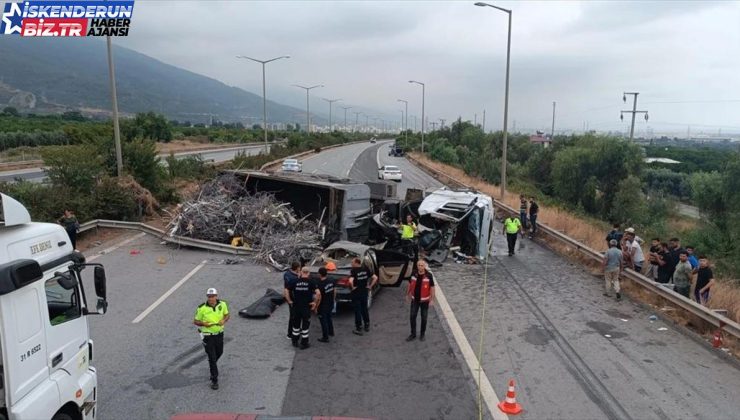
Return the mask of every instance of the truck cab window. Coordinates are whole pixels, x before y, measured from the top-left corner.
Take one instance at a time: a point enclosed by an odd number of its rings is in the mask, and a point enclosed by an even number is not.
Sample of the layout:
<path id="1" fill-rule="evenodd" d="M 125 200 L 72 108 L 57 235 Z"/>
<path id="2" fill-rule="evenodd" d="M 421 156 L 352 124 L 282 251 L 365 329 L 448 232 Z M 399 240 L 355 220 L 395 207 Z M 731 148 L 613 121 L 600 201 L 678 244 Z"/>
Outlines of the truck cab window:
<path id="1" fill-rule="evenodd" d="M 58 325 L 77 318 L 81 317 L 81 305 L 78 296 L 76 287 L 68 290 L 59 285 L 57 276 L 45 282 L 45 290 L 47 301 L 50 322 L 52 326 Z"/>

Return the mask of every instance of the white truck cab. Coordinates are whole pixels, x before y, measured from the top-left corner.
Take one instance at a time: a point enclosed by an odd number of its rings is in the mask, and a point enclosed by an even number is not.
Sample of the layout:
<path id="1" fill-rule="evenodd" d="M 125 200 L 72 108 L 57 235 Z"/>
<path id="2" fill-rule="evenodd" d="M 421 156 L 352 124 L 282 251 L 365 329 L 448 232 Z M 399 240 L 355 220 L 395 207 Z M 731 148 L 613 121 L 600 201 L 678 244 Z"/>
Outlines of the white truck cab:
<path id="1" fill-rule="evenodd" d="M 105 272 L 101 264 L 85 264 L 83 255 L 73 250 L 66 231 L 60 225 L 45 223 L 33 223 L 25 206 L 1 193 L 3 215 L 0 232 L 0 419 L 17 420 L 34 419 L 73 420 L 94 419 L 96 414 L 97 388 L 96 369 L 90 365 L 93 358 L 93 342 L 90 338 L 87 316 L 105 313 L 107 308 Z M 90 309 L 82 279 L 83 269 L 92 267 L 97 301 L 94 308 Z"/>

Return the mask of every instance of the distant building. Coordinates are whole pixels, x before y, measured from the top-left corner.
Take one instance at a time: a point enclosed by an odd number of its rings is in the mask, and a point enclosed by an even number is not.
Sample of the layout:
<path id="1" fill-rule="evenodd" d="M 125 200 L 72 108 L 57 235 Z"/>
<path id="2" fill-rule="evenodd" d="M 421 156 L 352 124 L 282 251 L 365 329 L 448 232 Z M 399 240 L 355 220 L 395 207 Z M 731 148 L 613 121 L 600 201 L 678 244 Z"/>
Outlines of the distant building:
<path id="1" fill-rule="evenodd" d="M 646 163 L 655 163 L 674 164 L 678 164 L 682 162 L 674 160 L 673 159 L 665 158 L 664 158 L 645 158 L 644 161 Z"/>
<path id="2" fill-rule="evenodd" d="M 544 148 L 546 148 L 550 146 L 552 142 L 552 138 L 551 138 L 540 131 L 537 131 L 535 135 L 531 135 L 529 139 L 531 143 L 538 144 L 542 144 Z"/>

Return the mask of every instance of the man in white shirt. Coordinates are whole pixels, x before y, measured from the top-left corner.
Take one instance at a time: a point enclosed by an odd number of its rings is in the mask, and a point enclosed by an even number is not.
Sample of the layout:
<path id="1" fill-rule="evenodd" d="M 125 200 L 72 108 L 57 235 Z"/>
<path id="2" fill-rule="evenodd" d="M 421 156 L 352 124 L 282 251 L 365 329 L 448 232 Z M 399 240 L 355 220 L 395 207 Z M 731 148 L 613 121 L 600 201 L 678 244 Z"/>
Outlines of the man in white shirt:
<path id="1" fill-rule="evenodd" d="M 624 234 L 626 239 L 629 245 L 632 258 L 633 266 L 634 271 L 641 273 L 642 269 L 645 259 L 643 251 L 641 247 L 642 240 L 636 236 L 634 228 L 630 227 L 631 228 L 626 229 Z"/>

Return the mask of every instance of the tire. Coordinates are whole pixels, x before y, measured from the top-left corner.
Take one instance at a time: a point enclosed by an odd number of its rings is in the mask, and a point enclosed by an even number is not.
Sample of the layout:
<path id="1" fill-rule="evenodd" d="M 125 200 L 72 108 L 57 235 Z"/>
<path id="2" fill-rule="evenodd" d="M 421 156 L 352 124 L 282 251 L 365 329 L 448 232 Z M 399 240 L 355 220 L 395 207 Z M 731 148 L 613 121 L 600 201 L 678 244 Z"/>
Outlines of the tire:
<path id="1" fill-rule="evenodd" d="M 68 414 L 64 412 L 57 412 L 52 418 L 52 420 L 74 420 L 73 417 Z"/>

